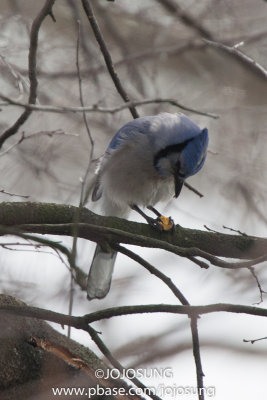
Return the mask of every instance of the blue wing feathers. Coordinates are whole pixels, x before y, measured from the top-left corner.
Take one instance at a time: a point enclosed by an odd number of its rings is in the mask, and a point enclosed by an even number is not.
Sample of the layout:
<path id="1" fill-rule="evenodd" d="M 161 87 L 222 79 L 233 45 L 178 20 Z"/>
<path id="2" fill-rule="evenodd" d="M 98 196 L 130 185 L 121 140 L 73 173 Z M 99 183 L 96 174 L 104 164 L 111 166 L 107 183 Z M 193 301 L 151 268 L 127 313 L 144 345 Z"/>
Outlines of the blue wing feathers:
<path id="1" fill-rule="evenodd" d="M 121 144 L 130 139 L 137 133 L 143 134 L 149 131 L 149 123 L 148 118 L 151 118 L 149 117 L 142 117 L 144 118 L 139 118 L 129 122 L 119 129 L 112 139 L 106 151 L 108 152 L 115 149 L 119 148 Z"/>
<path id="2" fill-rule="evenodd" d="M 147 116 L 136 119 L 128 123 L 121 128 L 119 130 L 112 139 L 107 149 L 107 153 L 117 149 L 127 141 L 137 134 L 147 134 L 150 140 L 152 149 L 156 152 L 165 147 L 181 143 L 191 138 L 199 135 L 201 131 L 199 127 L 192 121 L 184 115 L 178 114 L 163 113 L 155 116 Z"/>

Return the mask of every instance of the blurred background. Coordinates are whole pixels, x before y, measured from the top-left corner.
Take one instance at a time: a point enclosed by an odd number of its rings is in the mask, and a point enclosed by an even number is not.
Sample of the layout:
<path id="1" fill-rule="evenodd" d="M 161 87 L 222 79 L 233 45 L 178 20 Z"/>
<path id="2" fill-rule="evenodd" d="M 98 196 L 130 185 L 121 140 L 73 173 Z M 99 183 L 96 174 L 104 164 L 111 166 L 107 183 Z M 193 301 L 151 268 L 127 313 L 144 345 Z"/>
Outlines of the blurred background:
<path id="1" fill-rule="evenodd" d="M 100 0 L 91 2 L 122 84 L 132 100 L 171 98 L 193 109 L 218 115 L 216 119 L 190 112 L 183 111 L 198 124 L 209 129 L 210 137 L 209 153 L 204 169 L 187 181 L 205 196 L 201 199 L 185 187 L 178 199 L 159 206 L 162 212 L 173 217 L 176 223 L 189 228 L 205 229 L 204 225 L 217 231 L 228 233 L 225 226 L 256 236 L 266 236 L 267 120 L 267 93 L 266 76 L 256 66 L 239 56 L 208 44 L 203 38 L 237 48 L 267 69 L 267 3 L 262 0 L 149 0 L 145 1 L 117 0 L 113 2 Z M 0 152 L 0 189 L 10 193 L 28 196 L 30 201 L 43 201 L 79 205 L 81 182 L 87 168 L 91 146 L 81 113 L 60 113 L 34 112 L 17 134 L 6 141 Z M 80 2 L 76 0 L 57 0 L 53 9 L 56 23 L 47 17 L 40 29 L 38 51 L 38 105 L 80 106 L 76 57 L 78 30 L 77 20 L 80 20 L 80 64 L 84 102 L 87 106 L 113 107 L 121 105 L 122 101 L 107 72 L 102 56 Z M 206 386 L 216 386 L 216 399 L 266 399 L 265 374 L 267 363 L 267 342 L 243 343 L 243 339 L 252 339 L 267 336 L 267 322 L 264 318 L 220 313 L 203 316 L 199 322 L 201 352 Z M 196 381 L 188 317 L 160 314 L 114 318 L 93 325 L 100 331 L 105 342 L 124 365 L 145 368 L 172 368 L 173 377 L 158 380 L 147 377 L 142 380 L 149 385 L 163 384 L 170 386 L 195 386 Z M 0 248 L 1 272 L 1 292 L 16 296 L 30 304 L 64 313 L 68 312 L 70 292 L 70 272 L 52 250 L 18 246 Z M 255 280 L 248 270 L 226 271 L 213 266 L 203 271 L 189 261 L 159 250 L 132 248 L 171 278 L 192 304 L 205 304 L 222 302 L 251 305 L 260 301 L 260 294 Z M 32 22 L 45 1 L 1 0 L 0 7 L 0 93 L 27 103 L 29 90 L 28 67 L 29 35 Z M 104 300 L 87 302 L 85 293 L 75 284 L 73 314 L 79 315 L 107 307 L 131 304 L 176 303 L 176 299 L 164 285 L 134 262 L 119 254 L 110 293 Z M 132 117 L 128 109 L 113 114 L 87 113 L 87 119 L 94 142 L 93 159 L 100 157 L 114 133 Z M 4 104 L 1 100 L 0 127 L 1 133 L 14 123 L 22 112 L 21 108 Z M 79 239 L 77 264 L 87 274 L 95 245 Z M 140 116 L 181 111 L 171 105 L 161 103 L 137 107 Z M 267 265 L 263 263 L 255 268 L 263 289 L 267 290 Z M 85 333 L 72 330 L 71 337 L 98 352 Z M 26 199 L 0 193 L 1 201 L 22 201 Z M 71 248 L 71 238 L 56 238 Z M 100 211 L 90 202 L 86 205 L 95 212 Z M 138 215 L 131 213 L 131 219 L 141 221 Z M 260 305 L 266 307 L 266 295 Z M 67 333 L 55 324 L 54 328 Z M 186 395 L 188 400 L 197 396 Z M 0 245 L 8 241 L 3 237 Z M 91 177 L 95 166 L 92 162 Z"/>

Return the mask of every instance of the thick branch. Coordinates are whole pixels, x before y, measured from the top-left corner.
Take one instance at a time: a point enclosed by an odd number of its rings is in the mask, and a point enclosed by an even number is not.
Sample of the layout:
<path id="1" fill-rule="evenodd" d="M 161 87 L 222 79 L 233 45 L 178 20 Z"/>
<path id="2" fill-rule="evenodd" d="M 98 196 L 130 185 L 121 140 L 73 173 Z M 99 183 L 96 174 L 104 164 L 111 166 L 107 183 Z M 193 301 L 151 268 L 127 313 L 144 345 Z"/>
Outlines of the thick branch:
<path id="1" fill-rule="evenodd" d="M 158 247 L 185 257 L 199 256 L 207 259 L 212 262 L 212 255 L 217 256 L 250 260 L 258 257 L 258 262 L 265 259 L 267 239 L 255 237 L 224 234 L 183 228 L 177 224 L 175 234 L 158 232 L 146 224 L 137 223 L 114 217 L 106 217 L 97 215 L 84 207 L 80 214 L 78 236 L 95 242 L 123 243 L 146 247 Z M 13 202 L 2 202 L 0 206 L 0 225 L 2 225 L 1 234 L 6 234 L 5 227 L 16 227 L 21 232 L 26 232 L 67 236 L 72 236 L 77 208 L 72 206 L 49 203 Z M 226 267 L 222 260 L 217 259 L 221 267 Z M 236 265 L 240 268 L 243 265 Z"/>

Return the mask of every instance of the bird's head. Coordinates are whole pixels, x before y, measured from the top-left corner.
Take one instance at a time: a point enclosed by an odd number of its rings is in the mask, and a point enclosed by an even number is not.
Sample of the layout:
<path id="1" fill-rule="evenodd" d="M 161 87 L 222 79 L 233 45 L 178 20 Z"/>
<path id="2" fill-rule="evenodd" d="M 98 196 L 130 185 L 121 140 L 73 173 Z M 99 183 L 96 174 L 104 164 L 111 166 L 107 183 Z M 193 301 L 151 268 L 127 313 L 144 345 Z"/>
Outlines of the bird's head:
<path id="1" fill-rule="evenodd" d="M 184 182 L 186 178 L 195 174 L 202 168 L 207 154 L 208 138 L 208 130 L 205 128 L 197 135 L 185 140 L 185 141 L 167 146 L 156 153 L 154 157 L 154 166 L 159 174 L 163 178 L 174 177 L 174 190 L 176 199 L 179 196 Z"/>

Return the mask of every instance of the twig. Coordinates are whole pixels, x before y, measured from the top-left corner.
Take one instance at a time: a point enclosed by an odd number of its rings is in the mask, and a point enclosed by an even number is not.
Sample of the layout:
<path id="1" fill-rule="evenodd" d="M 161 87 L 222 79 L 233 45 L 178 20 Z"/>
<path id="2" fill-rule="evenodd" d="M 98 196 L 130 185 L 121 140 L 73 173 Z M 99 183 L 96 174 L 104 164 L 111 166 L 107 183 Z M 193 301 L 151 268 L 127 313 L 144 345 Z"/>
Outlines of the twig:
<path id="1" fill-rule="evenodd" d="M 15 197 L 27 198 L 26 199 L 31 197 L 28 195 L 22 195 L 9 192 L 3 189 L 0 189 L 0 193 L 2 193 L 10 196 L 12 197 L 16 196 Z"/>
<path id="2" fill-rule="evenodd" d="M 229 230 L 233 232 L 235 232 L 243 236 L 247 237 L 248 235 L 246 233 L 242 232 L 239 230 L 234 229 L 223 225 L 223 228 Z"/>
<path id="3" fill-rule="evenodd" d="M 157 58 L 161 56 L 171 55 L 178 55 L 188 50 L 198 50 L 208 46 L 199 39 L 195 40 L 191 40 L 190 40 L 182 44 L 171 46 L 158 47 L 149 49 L 131 54 L 128 55 L 114 62 L 114 66 L 118 67 L 127 63 L 131 63 L 144 60 L 148 58 Z M 40 74 L 51 79 L 55 79 L 62 78 L 66 79 L 74 77 L 76 75 L 76 71 L 58 71 L 60 72 L 52 71 L 48 72 L 44 70 L 40 70 Z M 104 72 L 106 70 L 104 66 L 100 65 L 100 66 L 84 69 L 84 74 L 88 75 L 92 74 L 93 75 Z M 21 67 L 20 69 L 21 73 L 25 72 Z M 159 28 L 163 30 L 163 27 Z"/>
<path id="4" fill-rule="evenodd" d="M 106 358 L 110 361 L 110 363 L 122 373 L 126 370 L 125 369 L 119 362 L 111 353 L 99 336 L 95 329 L 93 329 L 89 324 L 87 330 L 92 339 Z M 153 393 L 152 391 L 147 392 L 146 390 L 147 388 L 140 380 L 135 377 L 129 378 L 131 377 L 128 378 L 139 388 L 143 390 L 150 397 L 154 400 L 161 400 L 161 398 Z"/>
<path id="5" fill-rule="evenodd" d="M 82 108 L 84 108 L 84 103 L 82 87 L 82 80 L 79 61 L 80 40 L 80 21 L 77 21 L 78 27 L 77 39 L 76 52 L 76 63 L 78 79 L 79 93 L 80 103 Z M 85 111 L 83 111 L 83 117 L 84 123 L 88 136 L 91 145 L 91 149 L 89 163 L 90 165 L 93 155 L 94 146 L 94 142 L 88 123 Z"/>
<path id="6" fill-rule="evenodd" d="M 130 250 L 123 247 L 119 245 L 114 245 L 113 249 L 120 252 L 124 254 L 135 261 L 140 264 L 144 267 L 151 273 L 157 277 L 166 284 L 179 301 L 184 305 L 191 305 L 182 293 L 169 277 L 164 274 L 141 257 Z M 191 328 L 193 349 L 193 353 L 195 361 L 197 376 L 198 391 L 199 395 L 199 400 L 204 400 L 203 389 L 204 386 L 203 379 L 204 374 L 203 373 L 200 352 L 199 338 L 197 324 L 198 315 L 191 315 Z"/>
<path id="7" fill-rule="evenodd" d="M 114 66 L 117 67 L 125 64 L 126 63 L 132 63 L 135 61 L 140 61 L 145 60 L 148 58 L 157 58 L 161 56 L 176 56 L 181 54 L 187 51 L 196 50 L 200 50 L 209 45 L 200 39 L 191 39 L 180 45 L 159 47 L 148 49 L 144 51 L 139 52 L 128 55 L 114 62 Z M 40 69 L 39 74 L 46 77 L 50 79 L 56 79 L 61 78 L 66 79 L 71 78 L 75 76 L 77 72 L 75 71 L 52 71 L 48 72 Z M 241 37 L 230 39 L 225 40 L 222 44 L 228 45 L 234 42 L 243 40 L 245 45 L 266 36 L 266 29 L 264 31 L 254 35 L 247 37 L 243 35 Z M 101 73 L 106 70 L 103 65 L 92 68 L 84 69 L 83 73 L 87 75 L 95 75 Z M 18 68 L 21 73 L 25 73 L 25 70 L 21 68 Z M 161 27 L 158 29 L 162 29 L 162 25 Z"/>
<path id="8" fill-rule="evenodd" d="M 61 243 L 50 240 L 51 239 L 44 238 L 30 234 L 26 234 L 18 231 L 18 230 L 7 227 L 0 226 L 0 235 L 8 235 L 17 236 L 23 239 L 36 242 L 42 245 L 45 245 L 54 249 L 58 250 L 66 256 L 69 262 L 70 264 L 71 262 L 71 254 L 69 250 L 63 245 Z"/>
<path id="9" fill-rule="evenodd" d="M 260 301 L 253 304 L 257 304 L 257 305 L 262 303 L 263 301 L 263 294 L 267 294 L 267 292 L 262 289 L 261 285 L 257 276 L 253 267 L 250 267 L 248 268 L 256 282 L 260 293 Z"/>
<path id="10" fill-rule="evenodd" d="M 37 111 L 57 113 L 66 113 L 71 112 L 75 113 L 84 112 L 91 112 L 108 113 L 112 114 L 123 110 L 132 106 L 146 105 L 151 104 L 166 103 L 179 108 L 185 111 L 194 113 L 200 115 L 206 116 L 218 120 L 219 116 L 211 113 L 199 110 L 194 109 L 186 106 L 178 102 L 174 99 L 166 99 L 162 98 L 146 99 L 138 101 L 132 101 L 126 102 L 119 106 L 106 108 L 100 107 L 97 105 L 81 107 L 58 106 L 42 105 L 38 105 L 21 102 L 10 98 L 0 93 L 0 98 L 7 102 L 1 106 L 5 106 L 10 104 L 16 106 L 31 110 L 32 111 Z"/>
<path id="11" fill-rule="evenodd" d="M 127 256 L 135 261 L 141 265 L 146 269 L 152 274 L 154 275 L 164 282 L 183 305 L 189 305 L 189 303 L 180 290 L 174 284 L 171 279 L 164 274 L 141 257 L 135 253 L 128 249 L 122 246 L 118 245 L 112 245 L 113 249 Z"/>
<path id="12" fill-rule="evenodd" d="M 251 339 L 243 339 L 243 342 L 248 343 L 254 344 L 254 343 L 258 341 L 265 340 L 267 339 L 267 337 L 261 337 L 263 338 Z"/>
<path id="13" fill-rule="evenodd" d="M 212 39 L 213 37 L 211 33 L 202 25 L 200 24 L 199 20 L 198 20 L 190 15 L 186 12 L 175 2 L 171 0 L 157 0 L 165 9 L 171 12 L 180 19 L 183 23 L 191 28 L 195 31 L 202 37 L 204 37 L 208 39 Z"/>
<path id="14" fill-rule="evenodd" d="M 59 242 L 56 242 L 48 239 L 33 235 L 25 234 L 17 231 L 8 227 L 4 227 L 0 225 L 0 235 L 9 234 L 7 235 L 17 236 L 29 241 L 33 241 L 38 243 L 37 247 L 42 246 L 46 246 L 51 248 L 55 251 L 59 258 L 64 264 L 68 268 L 71 270 L 70 266 L 72 265 L 72 270 L 75 271 L 75 282 L 79 285 L 81 289 L 86 291 L 86 286 L 84 282 L 87 275 L 73 262 L 72 253 L 63 245 Z M 66 256 L 69 263 L 69 267 L 66 263 L 61 257 L 60 252 Z M 22 245 L 28 245 L 26 244 L 21 244 Z M 1 242 L 0 245 L 1 247 Z"/>
<path id="15" fill-rule="evenodd" d="M 88 0 L 82 0 L 82 4 L 87 17 L 93 31 L 96 39 L 98 43 L 106 64 L 107 68 L 117 90 L 120 95 L 125 102 L 129 102 L 129 98 L 125 90 L 122 85 L 120 80 L 114 68 L 112 59 L 105 42 L 102 34 L 99 27 L 91 6 Z M 133 117 L 138 119 L 139 115 L 134 105 L 127 106 L 128 107 Z"/>
<path id="16" fill-rule="evenodd" d="M 251 68 L 265 78 L 267 78 L 267 70 L 263 66 L 247 55 L 242 52 L 235 46 L 230 46 L 217 42 L 213 34 L 208 31 L 205 27 L 199 23 L 199 21 L 181 9 L 179 5 L 171 0 L 156 0 L 169 11 L 178 16 L 183 23 L 191 28 L 204 38 L 203 41 L 207 44 L 219 48 L 224 51 L 234 56 L 239 60 Z"/>
<path id="17" fill-rule="evenodd" d="M 235 45 L 231 47 L 221 43 L 209 40 L 203 39 L 207 44 L 213 47 L 217 48 L 226 52 L 234 56 L 256 72 L 266 79 L 267 77 L 267 71 L 262 65 L 257 62 L 252 58 L 239 50 Z"/>
<path id="18" fill-rule="evenodd" d="M 184 186 L 185 186 L 191 191 L 197 195 L 201 198 L 205 196 L 202 194 L 196 189 L 186 182 L 184 182 Z"/>
<path id="19" fill-rule="evenodd" d="M 88 164 L 85 174 L 82 180 L 80 197 L 79 206 L 75 215 L 74 216 L 74 222 L 75 224 L 73 232 L 73 236 L 72 251 L 71 250 L 72 258 L 71 268 L 70 285 L 69 313 L 70 316 L 72 314 L 73 302 L 73 284 L 74 276 L 73 274 L 74 270 L 77 274 L 77 269 L 75 269 L 75 263 L 77 251 L 77 245 L 79 229 L 78 224 L 79 224 L 80 214 L 82 207 L 84 203 L 84 191 L 91 164 L 93 157 L 94 147 L 94 143 L 85 112 L 83 110 L 83 119 L 90 143 L 90 152 Z M 83 108 L 84 106 L 83 94 L 82 87 L 82 79 L 80 69 L 79 59 L 80 43 L 80 21 L 77 21 L 78 27 L 77 37 L 76 52 L 76 63 L 78 82 L 80 103 Z M 70 327 L 68 327 L 68 337 L 70 337 Z"/>
<path id="20" fill-rule="evenodd" d="M 202 364 L 200 354 L 200 346 L 199 339 L 197 322 L 198 318 L 198 315 L 192 315 L 191 318 L 191 330 L 192 334 L 193 352 L 196 368 L 197 381 L 198 393 L 199 400 L 204 400 L 204 392 L 203 390 L 204 386 L 203 377 L 205 376 L 202 368 Z"/>
<path id="21" fill-rule="evenodd" d="M 205 224 L 203 225 L 205 229 L 206 229 L 210 232 L 212 232 L 218 234 L 219 234 L 219 232 L 215 230 L 210 228 Z"/>
<path id="22" fill-rule="evenodd" d="M 11 74 L 14 79 L 15 79 L 16 85 L 19 91 L 19 94 L 22 95 L 24 91 L 24 87 L 25 81 L 21 74 L 17 73 L 12 65 L 6 61 L 6 58 L 2 55 L 0 53 L 0 59 L 1 59 L 3 64 L 7 67 Z"/>
<path id="23" fill-rule="evenodd" d="M 194 263 L 198 265 L 202 268 L 204 269 L 208 269 L 209 267 L 209 265 L 205 262 L 196 258 L 197 257 L 190 256 L 186 257 Z"/>
<path id="24" fill-rule="evenodd" d="M 10 152 L 12 149 L 18 145 L 24 140 L 25 136 L 25 132 L 22 132 L 21 136 L 15 143 L 10 146 L 5 150 L 1 152 L 0 151 L 0 156 L 3 156 Z"/>
<path id="25" fill-rule="evenodd" d="M 94 150 L 94 142 L 90 128 L 87 119 L 85 110 L 81 113 L 83 114 L 83 119 L 84 123 L 88 136 L 90 144 L 90 151 L 87 169 L 86 168 L 85 174 L 82 180 L 80 199 L 79 206 L 80 210 L 84 204 L 86 200 L 84 194 L 85 186 L 90 169 L 93 158 Z M 76 48 L 76 63 L 78 79 L 79 89 L 79 95 L 81 107 L 84 108 L 84 103 L 82 87 L 82 80 L 79 61 L 80 36 L 80 21 L 77 21 L 78 25 L 77 45 Z"/>
<path id="26" fill-rule="evenodd" d="M 37 94 L 37 87 L 38 85 L 36 68 L 37 62 L 37 58 L 38 38 L 40 27 L 46 16 L 50 14 L 55 1 L 56 0 L 46 0 L 45 4 L 39 13 L 34 20 L 31 29 L 30 37 L 29 58 L 29 70 L 30 90 L 29 94 L 28 103 L 33 104 L 36 102 Z M 15 134 L 18 130 L 21 125 L 27 120 L 31 113 L 31 109 L 25 109 L 21 115 L 13 125 L 5 131 L 4 131 L 0 137 L 0 149 L 7 138 Z"/>
<path id="27" fill-rule="evenodd" d="M 46 135 L 50 137 L 54 136 L 55 135 L 61 135 L 72 136 L 76 137 L 79 135 L 75 134 L 68 134 L 63 131 L 60 129 L 52 131 L 42 131 L 31 134 L 26 136 L 24 130 L 21 134 L 21 137 L 13 144 L 10 146 L 5 150 L 1 152 L 0 153 L 0 157 L 5 155 L 8 153 L 15 147 L 24 141 L 30 139 L 40 136 Z"/>

